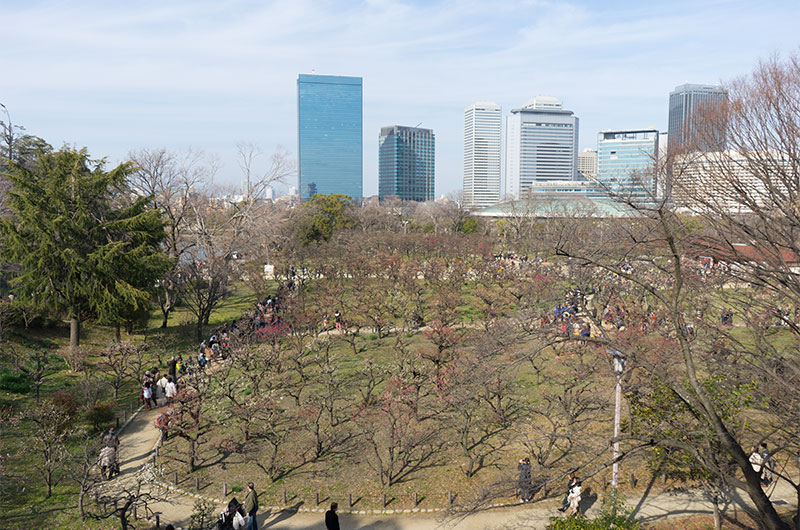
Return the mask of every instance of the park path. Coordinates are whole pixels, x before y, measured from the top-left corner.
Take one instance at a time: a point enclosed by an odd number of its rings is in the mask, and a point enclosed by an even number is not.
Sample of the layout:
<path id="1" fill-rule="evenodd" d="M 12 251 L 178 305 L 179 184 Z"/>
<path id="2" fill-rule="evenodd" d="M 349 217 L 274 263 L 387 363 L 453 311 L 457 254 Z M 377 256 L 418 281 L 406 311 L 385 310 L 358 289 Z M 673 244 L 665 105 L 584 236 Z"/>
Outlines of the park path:
<path id="1" fill-rule="evenodd" d="M 551 516 L 561 515 L 556 509 L 558 501 L 548 500 L 525 506 L 514 505 L 480 512 L 460 519 L 445 520 L 443 514 L 431 513 L 389 513 L 366 515 L 339 512 L 341 526 L 346 529 L 401 530 L 451 529 L 456 530 L 509 530 L 521 528 L 544 529 Z M 172 523 L 177 528 L 187 528 L 197 495 L 170 488 L 149 470 L 153 452 L 160 435 L 154 424 L 160 409 L 148 411 L 141 409 L 120 433 L 121 446 L 120 451 L 121 473 L 119 481 L 156 479 L 145 486 L 164 500 L 149 504 L 154 513 L 160 513 L 160 524 Z M 645 493 L 629 497 L 626 502 L 635 509 L 636 518 L 646 524 L 666 519 L 713 513 L 713 507 L 699 491 L 685 490 L 671 492 Z M 324 509 L 294 511 L 273 509 L 263 509 L 259 516 L 259 528 L 302 530 L 324 530 Z M 794 490 L 787 482 L 780 481 L 768 491 L 777 506 L 795 505 Z M 734 490 L 729 496 L 723 511 L 731 515 L 751 505 L 750 501 Z M 582 506 L 588 516 L 598 513 L 601 502 L 595 493 L 584 495 Z M 227 504 L 228 499 L 219 499 L 218 512 Z"/>

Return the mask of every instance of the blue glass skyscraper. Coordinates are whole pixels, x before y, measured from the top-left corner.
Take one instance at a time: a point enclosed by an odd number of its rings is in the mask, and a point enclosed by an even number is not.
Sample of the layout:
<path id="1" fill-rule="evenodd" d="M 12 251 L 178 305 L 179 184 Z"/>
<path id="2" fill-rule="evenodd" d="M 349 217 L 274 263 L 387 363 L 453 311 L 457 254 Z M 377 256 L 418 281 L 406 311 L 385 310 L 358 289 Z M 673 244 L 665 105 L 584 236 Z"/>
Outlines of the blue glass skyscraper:
<path id="1" fill-rule="evenodd" d="M 300 74 L 297 81 L 298 91 L 298 131 L 299 191 L 305 200 L 315 193 L 324 194 L 342 193 L 357 199 L 363 195 L 362 174 L 363 170 L 362 103 L 362 78 L 354 77 Z"/>
<path id="2" fill-rule="evenodd" d="M 379 143 L 379 195 L 381 199 L 392 196 L 405 200 L 423 202 L 434 199 L 435 175 L 435 137 L 432 130 L 413 127 L 397 126 L 382 127 Z"/>

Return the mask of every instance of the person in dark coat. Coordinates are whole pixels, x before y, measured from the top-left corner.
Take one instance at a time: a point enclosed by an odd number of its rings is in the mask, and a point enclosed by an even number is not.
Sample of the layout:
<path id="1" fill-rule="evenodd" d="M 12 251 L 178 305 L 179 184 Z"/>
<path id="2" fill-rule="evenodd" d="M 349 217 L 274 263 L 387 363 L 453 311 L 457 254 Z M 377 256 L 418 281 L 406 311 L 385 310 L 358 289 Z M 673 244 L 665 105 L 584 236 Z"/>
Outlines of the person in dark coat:
<path id="1" fill-rule="evenodd" d="M 330 509 L 325 514 L 325 524 L 327 530 L 340 530 L 338 516 L 336 512 L 338 508 L 338 503 L 334 502 L 330 504 Z"/>
<path id="2" fill-rule="evenodd" d="M 173 356 L 167 364 L 168 364 L 168 368 L 169 374 L 173 381 L 177 381 L 177 369 L 176 371 L 177 362 L 176 358 Z"/>
<path id="3" fill-rule="evenodd" d="M 244 504 L 244 509 L 248 516 L 246 529 L 250 530 L 258 530 L 257 520 L 258 502 L 257 494 L 254 489 L 254 482 L 248 482 L 248 492 Z"/>
<path id="4" fill-rule="evenodd" d="M 520 502 L 526 502 L 530 501 L 532 497 L 531 480 L 531 466 L 529 457 L 525 457 L 518 462 L 518 470 L 519 476 L 518 481 L 518 485 L 520 492 Z"/>

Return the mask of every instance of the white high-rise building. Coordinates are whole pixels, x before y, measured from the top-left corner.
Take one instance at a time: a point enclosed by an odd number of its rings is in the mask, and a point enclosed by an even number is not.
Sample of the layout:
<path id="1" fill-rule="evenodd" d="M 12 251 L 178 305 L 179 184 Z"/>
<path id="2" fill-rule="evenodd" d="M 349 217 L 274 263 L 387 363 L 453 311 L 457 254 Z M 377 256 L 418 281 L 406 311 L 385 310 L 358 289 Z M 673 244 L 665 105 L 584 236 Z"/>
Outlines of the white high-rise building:
<path id="1" fill-rule="evenodd" d="M 507 117 L 506 150 L 506 193 L 517 199 L 526 196 L 540 184 L 556 182 L 574 181 L 577 175 L 578 119 L 572 111 L 563 110 L 562 101 L 550 96 L 536 96 L 519 109 L 513 109 L 511 115 Z"/>
<path id="2" fill-rule="evenodd" d="M 496 204 L 500 199 L 501 178 L 500 174 L 501 154 L 501 135 L 502 111 L 500 106 L 492 102 L 476 102 L 465 109 L 464 140 L 464 162 L 463 195 L 464 203 L 467 208 L 481 208 Z"/>

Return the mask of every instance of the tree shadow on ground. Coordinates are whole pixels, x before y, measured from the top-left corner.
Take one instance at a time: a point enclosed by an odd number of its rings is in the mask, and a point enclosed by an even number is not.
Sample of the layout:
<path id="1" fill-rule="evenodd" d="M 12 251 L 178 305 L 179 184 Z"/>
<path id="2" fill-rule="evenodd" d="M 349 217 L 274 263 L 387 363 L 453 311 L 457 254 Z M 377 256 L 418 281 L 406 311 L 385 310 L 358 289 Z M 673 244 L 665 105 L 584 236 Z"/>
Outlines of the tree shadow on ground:
<path id="1" fill-rule="evenodd" d="M 292 506 L 284 509 L 277 512 L 277 516 L 273 520 L 269 521 L 265 521 L 261 524 L 263 528 L 269 528 L 274 526 L 281 522 L 286 520 L 295 515 L 296 515 L 299 509 L 304 503 L 302 500 Z M 265 519 L 268 519 L 271 515 L 271 513 L 265 514 L 266 515 Z"/>

